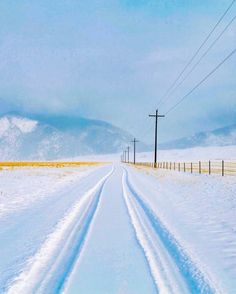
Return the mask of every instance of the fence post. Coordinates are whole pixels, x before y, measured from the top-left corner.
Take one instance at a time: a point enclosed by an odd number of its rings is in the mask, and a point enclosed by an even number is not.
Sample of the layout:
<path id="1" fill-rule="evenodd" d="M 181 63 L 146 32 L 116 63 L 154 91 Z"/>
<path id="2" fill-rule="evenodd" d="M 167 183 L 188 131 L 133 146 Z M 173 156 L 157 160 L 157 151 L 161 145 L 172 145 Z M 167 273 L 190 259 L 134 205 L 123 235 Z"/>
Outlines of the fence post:
<path id="1" fill-rule="evenodd" d="M 180 172 L 180 163 L 178 163 L 178 169 Z"/>
<path id="2" fill-rule="evenodd" d="M 186 172 L 186 166 L 184 161 L 184 172 Z"/>
<path id="3" fill-rule="evenodd" d="M 201 174 L 201 161 L 199 161 L 199 174 Z"/>
<path id="4" fill-rule="evenodd" d="M 209 161 L 209 175 L 211 175 L 211 161 Z"/>
<path id="5" fill-rule="evenodd" d="M 224 160 L 222 160 L 222 175 L 223 177 L 225 173 L 224 168 Z"/>
<path id="6" fill-rule="evenodd" d="M 193 163 L 191 161 L 191 173 L 193 173 Z"/>

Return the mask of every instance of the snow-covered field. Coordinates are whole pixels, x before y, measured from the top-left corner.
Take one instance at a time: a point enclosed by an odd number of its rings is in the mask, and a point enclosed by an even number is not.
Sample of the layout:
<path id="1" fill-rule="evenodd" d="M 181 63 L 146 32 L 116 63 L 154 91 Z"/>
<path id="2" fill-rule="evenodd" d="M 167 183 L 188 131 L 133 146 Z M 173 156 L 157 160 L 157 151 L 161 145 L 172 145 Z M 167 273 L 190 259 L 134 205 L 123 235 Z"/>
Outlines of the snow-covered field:
<path id="1" fill-rule="evenodd" d="M 96 293 L 128 293 L 180 293 L 234 293 L 236 288 L 236 182 L 234 177 L 226 177 L 184 174 L 163 170 L 155 170 L 125 165 L 116 162 L 102 166 L 71 168 L 23 168 L 0 170 L 0 293 Z"/>
<path id="2" fill-rule="evenodd" d="M 236 160 L 236 145 L 231 146 L 226 146 L 204 147 L 199 147 L 183 149 L 163 150 L 158 150 L 158 157 L 159 161 L 174 161 L 178 162 L 189 161 L 197 161 L 202 160 L 200 161 L 217 160 Z M 143 162 L 148 161 L 153 161 L 153 152 L 145 152 L 143 153 L 137 153 L 137 161 Z"/>
<path id="3" fill-rule="evenodd" d="M 158 157 L 159 161 L 174 161 L 178 162 L 191 161 L 196 161 L 203 160 L 201 161 L 216 160 L 232 160 L 236 161 L 236 144 L 231 146 L 226 146 L 204 147 L 199 147 L 183 149 L 163 150 L 158 150 Z M 96 155 L 85 156 L 81 156 L 74 158 L 68 158 L 61 160 L 64 161 L 70 160 L 85 161 L 90 161 L 95 162 L 93 161 L 114 162 L 119 162 L 120 160 L 121 153 L 116 154 Z M 153 152 L 138 152 L 138 148 L 137 146 L 136 161 L 139 162 L 153 162 Z M 131 147 L 130 155 L 129 158 L 132 163 L 133 160 L 133 152 Z"/>
<path id="4" fill-rule="evenodd" d="M 49 194 L 60 192 L 63 189 L 72 185 L 80 179 L 87 176 L 93 169 L 97 169 L 97 166 L 92 167 L 88 167 L 74 168 L 40 168 L 30 167 L 24 168 L 5 168 L 0 171 L 0 217 L 6 214 L 11 213 L 15 210 L 24 209 L 31 205 L 34 205 L 34 203 L 47 198 Z"/>

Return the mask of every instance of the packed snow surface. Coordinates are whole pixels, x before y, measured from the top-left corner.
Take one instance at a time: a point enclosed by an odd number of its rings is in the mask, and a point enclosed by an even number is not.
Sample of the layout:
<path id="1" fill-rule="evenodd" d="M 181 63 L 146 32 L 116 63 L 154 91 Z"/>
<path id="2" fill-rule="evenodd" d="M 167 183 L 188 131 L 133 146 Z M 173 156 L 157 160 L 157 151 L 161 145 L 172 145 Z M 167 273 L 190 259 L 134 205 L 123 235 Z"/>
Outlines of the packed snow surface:
<path id="1" fill-rule="evenodd" d="M 1 199 L 0 218 L 0 293 L 95 293 L 128 293 L 171 293 L 175 294 L 194 293 L 234 293 L 236 286 L 235 278 L 236 274 L 236 182 L 234 177 L 226 177 L 188 174 L 119 164 L 119 163 L 77 168 L 28 168 L 6 169 L 0 171 L 0 195 Z"/>

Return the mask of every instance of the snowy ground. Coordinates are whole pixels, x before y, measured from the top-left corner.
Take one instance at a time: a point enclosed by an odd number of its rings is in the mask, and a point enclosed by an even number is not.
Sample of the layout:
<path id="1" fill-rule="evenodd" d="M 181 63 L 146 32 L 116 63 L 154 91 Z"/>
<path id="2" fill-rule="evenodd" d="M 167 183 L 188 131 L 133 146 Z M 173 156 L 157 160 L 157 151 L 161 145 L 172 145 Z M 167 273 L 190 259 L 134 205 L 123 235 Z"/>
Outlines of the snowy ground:
<path id="1" fill-rule="evenodd" d="M 93 169 L 98 169 L 98 166 L 88 167 L 84 167 L 76 168 L 39 168 L 31 167 L 23 168 L 5 168 L 0 171 L 0 217 L 8 213 L 11 213 L 15 210 L 23 209 L 41 200 L 54 192 L 54 193 L 59 192 L 65 187 L 72 185 L 80 179 L 87 176 Z"/>
<path id="2" fill-rule="evenodd" d="M 217 160 L 228 160 L 228 161 L 232 160 L 236 161 L 236 146 L 234 145 L 232 146 L 225 146 L 219 147 L 221 146 L 211 147 L 199 147 L 183 149 L 163 150 L 158 150 L 158 157 L 159 161 L 174 161 L 178 162 L 191 161 L 197 161 L 202 160 L 200 161 Z M 153 161 L 153 152 L 145 152 L 137 154 L 137 161 L 143 162 L 148 161 Z M 132 160 L 132 155 L 131 158 Z"/>
<path id="3" fill-rule="evenodd" d="M 221 160 L 236 161 L 236 145 L 231 146 L 199 147 L 183 149 L 163 150 L 158 150 L 158 157 L 159 161 L 174 161 L 178 162 L 195 161 Z M 121 153 L 116 154 L 98 155 L 80 156 L 72 159 L 68 158 L 62 160 L 66 161 L 68 160 L 87 161 L 114 162 L 119 162 L 120 160 Z M 153 162 L 153 152 L 139 152 L 137 145 L 136 162 Z M 133 152 L 131 147 L 129 156 L 131 163 L 133 160 Z"/>
<path id="4" fill-rule="evenodd" d="M 93 293 L 97 294 L 140 293 L 234 293 L 236 288 L 235 278 L 236 274 L 236 182 L 234 177 L 225 177 L 183 174 L 164 170 L 159 171 L 115 163 L 102 166 L 73 168 L 29 168 L 0 171 L 0 293 Z"/>

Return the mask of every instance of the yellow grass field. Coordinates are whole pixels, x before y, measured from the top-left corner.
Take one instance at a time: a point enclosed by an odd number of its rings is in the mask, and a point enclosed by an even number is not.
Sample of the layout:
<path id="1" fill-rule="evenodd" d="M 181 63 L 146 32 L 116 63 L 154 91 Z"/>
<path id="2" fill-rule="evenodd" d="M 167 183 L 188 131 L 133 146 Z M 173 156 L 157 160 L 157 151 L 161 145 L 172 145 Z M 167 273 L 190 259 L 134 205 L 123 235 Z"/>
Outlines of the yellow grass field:
<path id="1" fill-rule="evenodd" d="M 106 163 L 98 162 L 76 162 L 72 161 L 64 162 L 42 162 L 31 161 L 33 162 L 26 161 L 22 161 L 16 162 L 17 161 L 13 161 L 11 162 L 0 162 L 0 168 L 9 167 L 13 168 L 16 167 L 51 167 L 55 168 L 72 167 L 91 166 L 100 165 Z"/>

